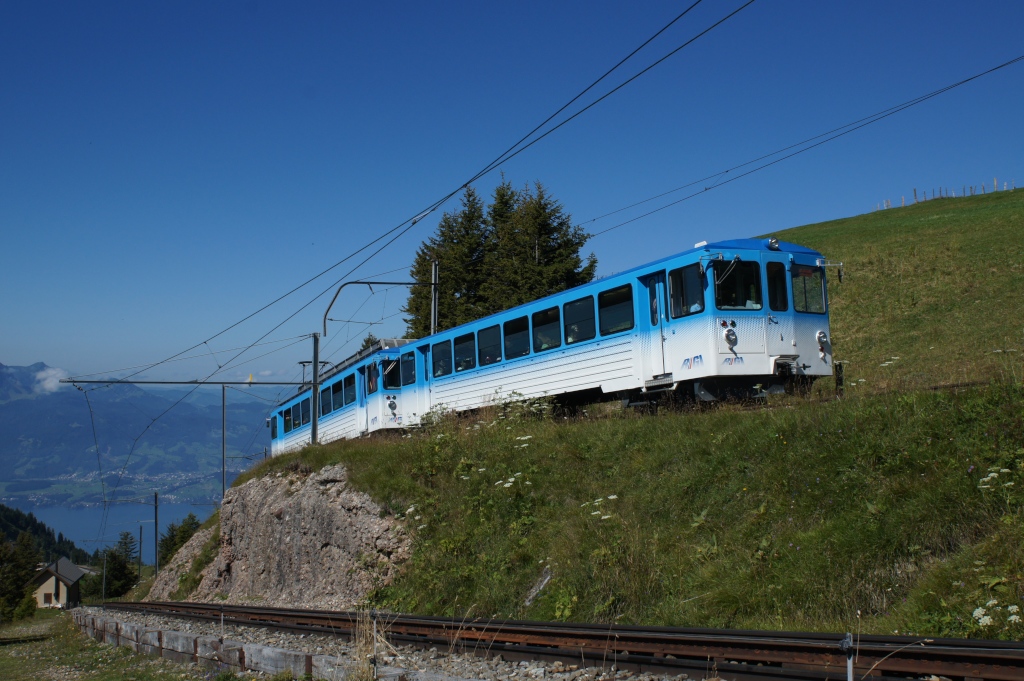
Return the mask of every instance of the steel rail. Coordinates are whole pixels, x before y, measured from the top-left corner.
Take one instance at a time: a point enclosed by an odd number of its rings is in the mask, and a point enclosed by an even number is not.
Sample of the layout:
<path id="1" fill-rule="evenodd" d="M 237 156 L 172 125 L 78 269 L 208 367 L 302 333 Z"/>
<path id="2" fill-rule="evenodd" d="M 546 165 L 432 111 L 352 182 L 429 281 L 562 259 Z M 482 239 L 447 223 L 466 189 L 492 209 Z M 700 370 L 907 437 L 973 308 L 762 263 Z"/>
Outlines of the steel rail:
<path id="1" fill-rule="evenodd" d="M 510 659 L 547 658 L 579 663 L 585 666 L 616 666 L 621 669 L 676 673 L 715 670 L 721 679 L 845 679 L 847 655 L 840 647 L 843 634 L 755 631 L 540 622 L 532 621 L 454 618 L 376 613 L 375 617 L 393 642 L 427 647 L 444 646 L 452 650 L 489 655 L 501 654 Z M 918 678 L 932 674 L 960 680 L 1013 681 L 1024 679 L 1024 642 L 882 636 L 860 636 L 854 652 L 856 677 L 876 680 Z M 106 603 L 105 608 L 208 620 L 221 619 L 226 623 L 348 636 L 357 625 L 358 613 L 193 603 Z"/>

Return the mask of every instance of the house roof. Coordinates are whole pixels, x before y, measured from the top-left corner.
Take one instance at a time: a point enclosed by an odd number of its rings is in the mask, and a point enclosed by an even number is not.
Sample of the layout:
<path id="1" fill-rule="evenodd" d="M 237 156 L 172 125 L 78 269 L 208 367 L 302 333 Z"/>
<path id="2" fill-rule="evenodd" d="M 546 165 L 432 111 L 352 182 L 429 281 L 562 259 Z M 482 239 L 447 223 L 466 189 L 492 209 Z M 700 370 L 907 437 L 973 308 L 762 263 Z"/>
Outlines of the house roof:
<path id="1" fill-rule="evenodd" d="M 67 586 L 71 586 L 81 579 L 86 573 L 65 557 L 61 557 L 55 562 L 48 565 L 37 573 L 34 579 L 38 584 L 40 577 L 52 575 L 56 577 Z"/>

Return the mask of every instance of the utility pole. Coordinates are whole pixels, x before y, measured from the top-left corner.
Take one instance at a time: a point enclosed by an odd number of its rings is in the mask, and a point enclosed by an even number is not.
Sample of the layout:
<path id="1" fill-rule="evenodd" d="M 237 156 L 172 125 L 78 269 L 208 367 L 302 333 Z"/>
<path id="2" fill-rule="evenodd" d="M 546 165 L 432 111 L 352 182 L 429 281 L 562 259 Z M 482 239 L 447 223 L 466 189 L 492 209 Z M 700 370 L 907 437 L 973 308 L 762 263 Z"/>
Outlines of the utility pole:
<path id="1" fill-rule="evenodd" d="M 311 417 L 311 444 L 314 445 L 318 444 L 319 391 L 319 374 L 320 370 L 319 355 L 319 346 L 320 334 L 315 332 L 312 335 L 313 345 L 311 407 L 312 412 Z"/>
<path id="2" fill-rule="evenodd" d="M 154 576 L 158 574 L 160 566 L 159 559 L 159 534 L 158 511 L 158 493 L 154 492 L 154 536 L 155 558 L 155 571 Z"/>
<path id="3" fill-rule="evenodd" d="M 432 263 L 432 276 L 431 285 L 432 289 L 431 302 L 430 334 L 434 335 L 437 330 L 439 297 L 438 289 L 439 275 L 439 263 L 435 259 Z"/>
<path id="4" fill-rule="evenodd" d="M 222 500 L 226 491 L 226 386 L 222 384 L 222 470 Z"/>
<path id="5" fill-rule="evenodd" d="M 142 557 L 143 541 L 142 525 L 140 523 L 139 530 L 139 536 L 138 559 L 138 577 L 140 583 L 141 581 Z"/>

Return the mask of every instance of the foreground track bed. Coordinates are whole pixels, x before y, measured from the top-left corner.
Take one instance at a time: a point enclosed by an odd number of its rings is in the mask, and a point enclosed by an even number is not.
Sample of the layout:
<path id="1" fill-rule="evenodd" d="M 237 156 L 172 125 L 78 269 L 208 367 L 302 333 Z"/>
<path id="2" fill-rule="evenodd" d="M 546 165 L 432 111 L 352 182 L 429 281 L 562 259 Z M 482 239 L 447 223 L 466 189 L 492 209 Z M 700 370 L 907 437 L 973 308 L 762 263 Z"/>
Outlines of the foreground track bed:
<path id="1" fill-rule="evenodd" d="M 845 679 L 848 659 L 841 634 L 718 630 L 707 629 L 576 624 L 480 619 L 467 619 L 381 614 L 376 619 L 392 643 L 428 647 L 443 646 L 455 651 L 515 659 L 560 660 L 570 664 L 672 674 L 688 674 L 692 679 L 708 676 L 724 679 Z M 854 641 L 854 676 L 878 679 L 928 678 L 931 674 L 957 680 L 1015 681 L 1024 678 L 1024 642 L 918 638 L 897 636 L 863 636 Z M 245 625 L 350 637 L 359 613 L 285 609 L 198 603 L 109 603 L 106 609 L 136 612 Z"/>

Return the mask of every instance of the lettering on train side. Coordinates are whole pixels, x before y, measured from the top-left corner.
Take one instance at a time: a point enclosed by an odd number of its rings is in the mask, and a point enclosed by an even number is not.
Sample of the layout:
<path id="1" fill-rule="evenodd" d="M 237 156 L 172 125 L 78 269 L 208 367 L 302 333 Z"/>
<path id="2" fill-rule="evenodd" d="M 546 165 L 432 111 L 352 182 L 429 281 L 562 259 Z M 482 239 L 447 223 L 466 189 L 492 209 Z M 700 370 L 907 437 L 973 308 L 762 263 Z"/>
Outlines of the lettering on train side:
<path id="1" fill-rule="evenodd" d="M 682 364 L 683 368 L 689 370 L 703 365 L 703 360 L 702 355 L 698 355 L 693 357 L 684 359 Z"/>
<path id="2" fill-rule="evenodd" d="M 736 357 L 727 357 L 723 359 L 723 365 L 744 365 L 744 358 L 740 356 Z"/>

